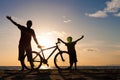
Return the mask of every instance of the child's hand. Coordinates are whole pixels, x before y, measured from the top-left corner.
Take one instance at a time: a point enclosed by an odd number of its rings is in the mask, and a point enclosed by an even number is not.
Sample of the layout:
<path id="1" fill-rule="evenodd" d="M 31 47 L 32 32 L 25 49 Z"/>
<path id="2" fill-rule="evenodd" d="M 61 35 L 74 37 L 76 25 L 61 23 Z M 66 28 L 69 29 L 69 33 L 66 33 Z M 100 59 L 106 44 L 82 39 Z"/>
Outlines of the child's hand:
<path id="1" fill-rule="evenodd" d="M 58 41 L 60 41 L 60 38 L 58 38 Z"/>
<path id="2" fill-rule="evenodd" d="M 84 38 L 84 36 L 83 34 L 81 38 Z"/>
<path id="3" fill-rule="evenodd" d="M 58 38 L 58 43 L 60 43 L 60 38 Z"/>

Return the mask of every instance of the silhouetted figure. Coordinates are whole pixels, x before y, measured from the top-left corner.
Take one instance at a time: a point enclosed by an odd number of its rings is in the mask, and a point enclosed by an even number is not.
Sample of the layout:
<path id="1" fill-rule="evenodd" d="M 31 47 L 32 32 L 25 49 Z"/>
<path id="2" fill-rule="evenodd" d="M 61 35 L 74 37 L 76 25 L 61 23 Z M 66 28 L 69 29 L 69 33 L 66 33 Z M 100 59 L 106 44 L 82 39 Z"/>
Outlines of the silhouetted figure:
<path id="1" fill-rule="evenodd" d="M 40 47 L 40 46 L 36 38 L 36 37 L 35 33 L 33 29 L 31 29 L 32 23 L 31 19 L 30 21 L 29 19 L 26 24 L 28 26 L 26 27 L 21 25 L 12 20 L 10 16 L 7 16 L 6 18 L 11 21 L 14 25 L 16 25 L 21 32 L 21 35 L 19 43 L 19 60 L 21 63 L 22 69 L 20 70 L 24 70 L 24 58 L 25 52 L 26 52 L 28 59 L 28 60 L 30 63 L 32 69 L 34 69 L 34 65 L 32 59 L 32 54 L 31 41 L 32 36 L 34 40 L 39 47 Z"/>
<path id="2" fill-rule="evenodd" d="M 77 66 L 76 62 L 77 64 L 77 57 L 75 48 L 75 44 L 84 37 L 85 36 L 83 36 L 75 41 L 72 41 L 72 37 L 70 36 L 71 37 L 67 37 L 67 41 L 69 41 L 67 43 L 62 40 L 59 38 L 58 37 L 58 41 L 60 41 L 66 45 L 68 50 L 70 61 L 70 65 L 73 65 L 74 62 L 75 65 L 75 70 Z M 70 69 L 71 69 L 71 68 L 70 67 Z"/>

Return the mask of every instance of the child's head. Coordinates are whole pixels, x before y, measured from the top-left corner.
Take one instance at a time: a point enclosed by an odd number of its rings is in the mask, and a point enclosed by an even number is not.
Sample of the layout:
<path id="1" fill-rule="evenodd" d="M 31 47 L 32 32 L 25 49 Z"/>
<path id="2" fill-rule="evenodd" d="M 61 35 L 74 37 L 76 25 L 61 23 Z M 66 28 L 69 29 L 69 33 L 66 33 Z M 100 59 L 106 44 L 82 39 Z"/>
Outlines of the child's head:
<path id="1" fill-rule="evenodd" d="M 72 41 L 72 37 L 71 36 L 67 37 L 68 44 L 69 43 L 73 42 Z"/>

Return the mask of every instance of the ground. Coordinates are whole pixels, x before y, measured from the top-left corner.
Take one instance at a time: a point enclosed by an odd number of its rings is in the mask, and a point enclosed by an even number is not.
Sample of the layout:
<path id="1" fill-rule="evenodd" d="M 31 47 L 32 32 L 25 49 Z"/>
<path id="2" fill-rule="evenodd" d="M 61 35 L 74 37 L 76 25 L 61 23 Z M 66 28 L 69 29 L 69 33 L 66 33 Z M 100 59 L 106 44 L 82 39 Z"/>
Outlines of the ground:
<path id="1" fill-rule="evenodd" d="M 0 70 L 0 80 L 120 80 L 120 69 L 86 69 L 70 70 L 72 71 L 68 70 L 65 70 L 59 71 L 56 69 L 46 69 L 44 70 L 39 70 L 33 71 L 27 70 L 23 71 L 15 70 Z"/>

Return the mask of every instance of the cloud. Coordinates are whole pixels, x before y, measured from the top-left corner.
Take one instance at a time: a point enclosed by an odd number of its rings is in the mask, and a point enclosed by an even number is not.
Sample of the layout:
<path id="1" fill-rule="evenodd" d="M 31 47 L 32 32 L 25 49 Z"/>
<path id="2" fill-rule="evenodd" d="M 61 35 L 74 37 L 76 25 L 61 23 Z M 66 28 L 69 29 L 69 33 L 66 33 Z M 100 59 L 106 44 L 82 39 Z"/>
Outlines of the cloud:
<path id="1" fill-rule="evenodd" d="M 104 18 L 108 16 L 108 13 L 112 13 L 114 17 L 115 16 L 120 17 L 120 11 L 119 13 L 120 7 L 120 0 L 110 0 L 112 1 L 108 1 L 106 2 L 106 6 L 103 10 L 99 10 L 94 13 L 85 13 L 86 16 L 98 18 Z"/>
<path id="2" fill-rule="evenodd" d="M 119 17 L 120 17 L 120 13 L 116 13 L 118 14 L 114 14 L 114 16 Z"/>
<path id="3" fill-rule="evenodd" d="M 86 48 L 82 50 L 84 51 L 87 52 L 85 51 L 90 52 L 98 52 L 100 50 L 97 48 Z"/>
<path id="4" fill-rule="evenodd" d="M 119 48 L 120 50 L 120 44 L 116 44 L 118 45 L 110 45 L 114 48 Z"/>
<path id="5" fill-rule="evenodd" d="M 107 7 L 104 9 L 104 11 L 109 12 L 118 12 L 118 11 L 120 8 L 120 0 L 113 0 L 106 2 Z"/>
<path id="6" fill-rule="evenodd" d="M 52 35 L 60 37 L 63 37 L 67 34 L 63 31 L 59 32 L 60 31 L 52 31 L 45 34 Z"/>
<path id="7" fill-rule="evenodd" d="M 107 14 L 105 12 L 101 11 L 97 11 L 96 13 L 90 14 L 86 13 L 85 15 L 86 15 L 90 17 L 102 18 L 107 17 Z"/>
<path id="8" fill-rule="evenodd" d="M 66 16 L 62 16 L 63 20 L 64 23 L 68 23 L 72 21 L 73 20 L 68 19 Z"/>
<path id="9" fill-rule="evenodd" d="M 71 20 L 65 20 L 62 22 L 67 23 L 71 22 Z"/>

